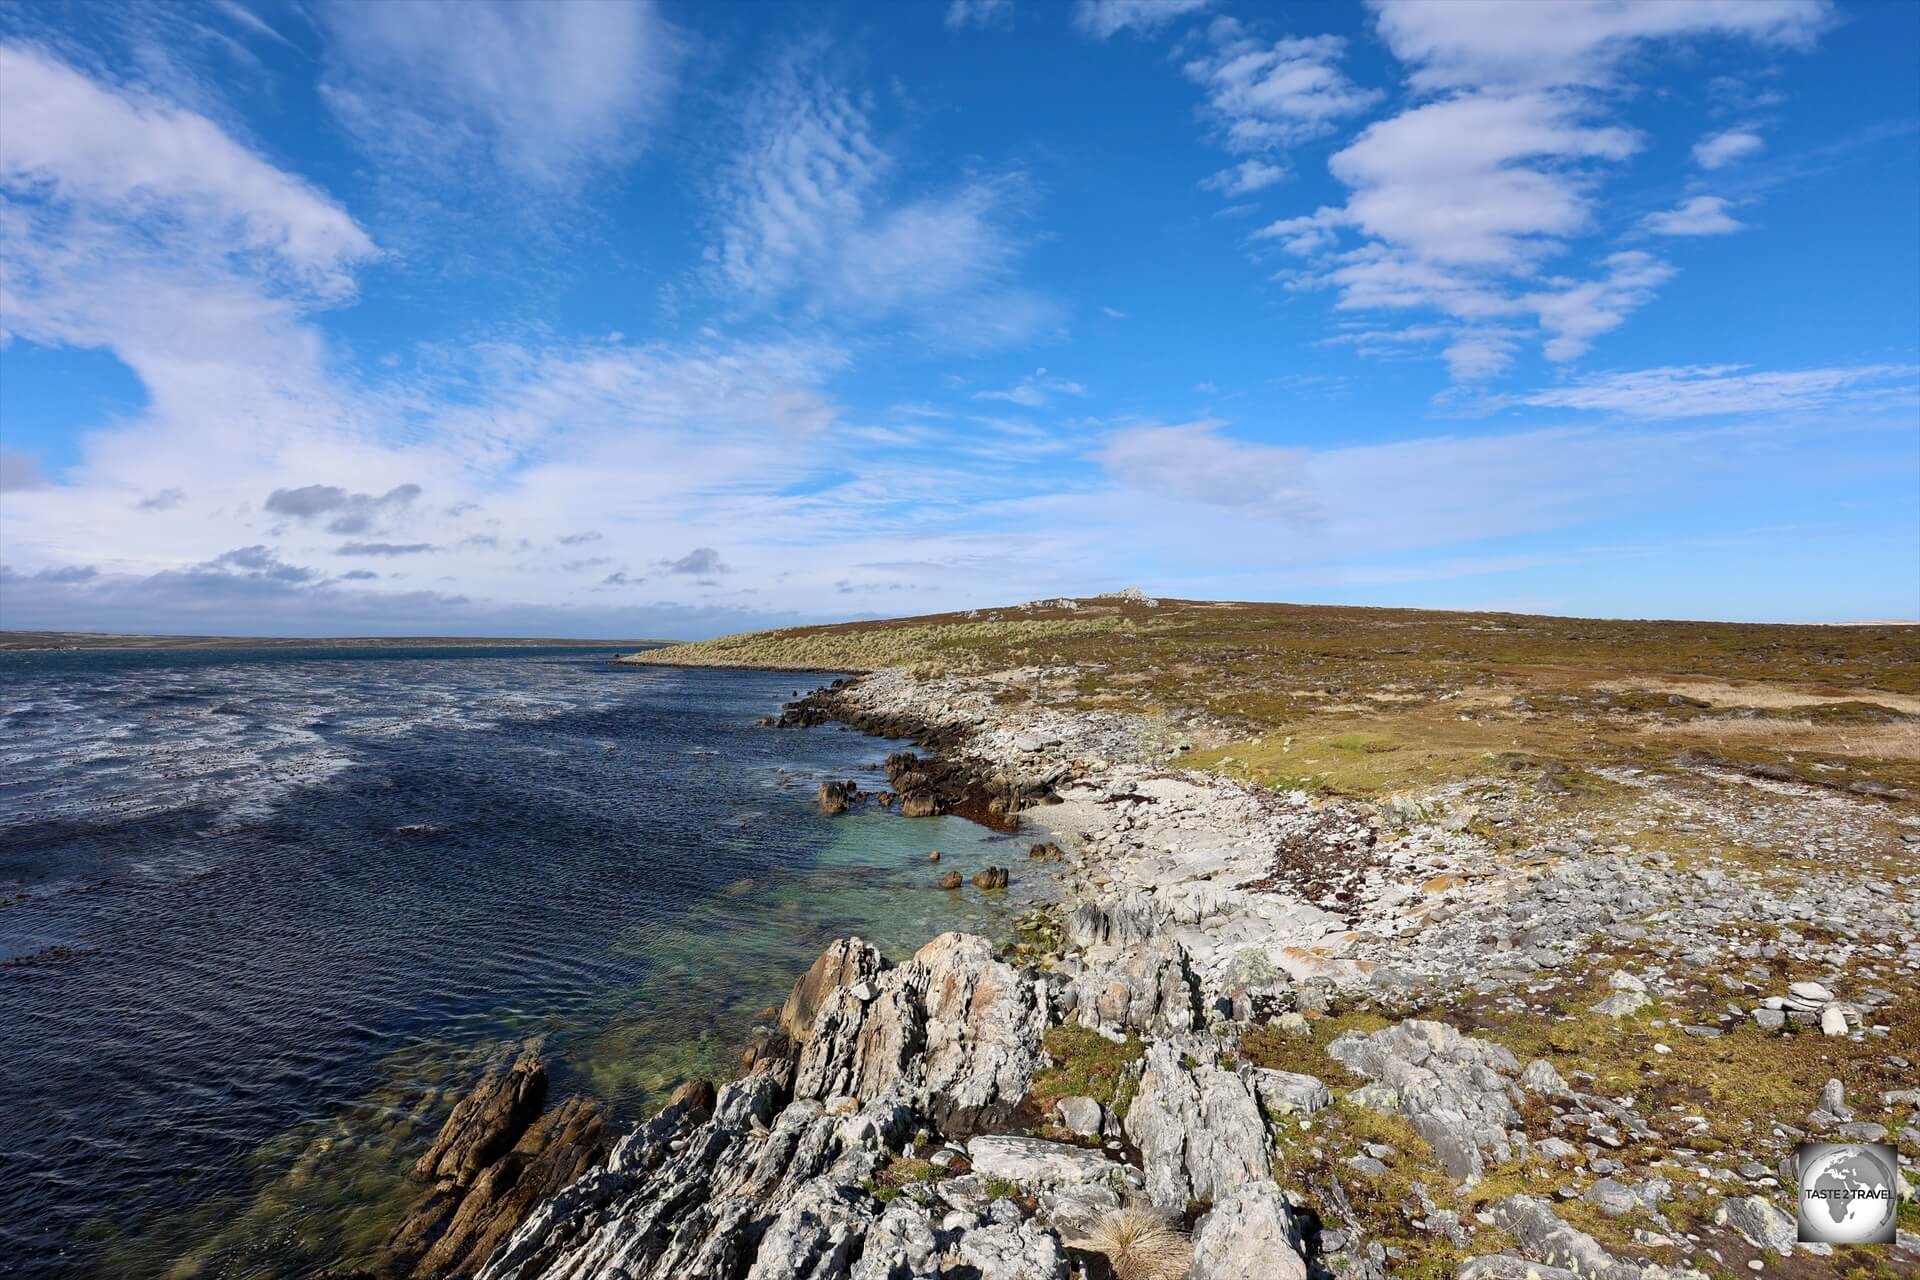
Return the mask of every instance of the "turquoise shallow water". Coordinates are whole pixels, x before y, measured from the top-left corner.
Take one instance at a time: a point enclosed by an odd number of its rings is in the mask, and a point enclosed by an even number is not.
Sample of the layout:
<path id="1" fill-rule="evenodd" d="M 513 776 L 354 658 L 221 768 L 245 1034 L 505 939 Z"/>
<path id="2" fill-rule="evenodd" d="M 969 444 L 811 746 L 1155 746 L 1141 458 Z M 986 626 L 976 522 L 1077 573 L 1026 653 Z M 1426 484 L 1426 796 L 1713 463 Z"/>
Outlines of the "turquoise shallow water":
<path id="1" fill-rule="evenodd" d="M 24 1197 L 0 1223 L 0 1248 L 23 1275 L 289 1275 L 364 1254 L 389 1228 L 405 1190 L 400 1175 L 460 1087 L 522 1037 L 544 1036 L 558 1092 L 589 1091 L 633 1119 L 689 1074 L 726 1075 L 745 1033 L 832 937 L 858 932 L 898 957 L 948 927 L 997 933 L 1052 885 L 1020 858 L 1026 843 L 953 818 L 910 820 L 874 810 L 827 819 L 812 799 L 824 777 L 864 778 L 895 744 L 833 729 L 777 730 L 755 723 L 813 680 L 801 675 L 615 667 L 593 652 L 313 651 L 0 655 L 0 1046 L 11 1066 L 0 1082 L 0 1114 L 33 1118 L 0 1134 L 0 1151 Z M 937 892 L 927 854 L 966 874 L 993 860 L 1015 868 L 1012 893 Z"/>

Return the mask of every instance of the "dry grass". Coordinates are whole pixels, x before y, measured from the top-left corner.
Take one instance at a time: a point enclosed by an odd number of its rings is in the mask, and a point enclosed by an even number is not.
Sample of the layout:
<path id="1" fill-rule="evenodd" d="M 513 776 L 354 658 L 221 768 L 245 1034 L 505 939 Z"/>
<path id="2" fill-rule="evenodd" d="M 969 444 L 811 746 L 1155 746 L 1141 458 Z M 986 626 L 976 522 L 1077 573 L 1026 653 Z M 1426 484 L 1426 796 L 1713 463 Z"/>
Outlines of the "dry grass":
<path id="1" fill-rule="evenodd" d="M 1068 1242 L 1072 1247 L 1106 1256 L 1116 1280 L 1183 1280 L 1192 1264 L 1193 1252 L 1190 1240 L 1157 1212 L 1138 1208 L 1127 1208 L 1102 1216 Z"/>

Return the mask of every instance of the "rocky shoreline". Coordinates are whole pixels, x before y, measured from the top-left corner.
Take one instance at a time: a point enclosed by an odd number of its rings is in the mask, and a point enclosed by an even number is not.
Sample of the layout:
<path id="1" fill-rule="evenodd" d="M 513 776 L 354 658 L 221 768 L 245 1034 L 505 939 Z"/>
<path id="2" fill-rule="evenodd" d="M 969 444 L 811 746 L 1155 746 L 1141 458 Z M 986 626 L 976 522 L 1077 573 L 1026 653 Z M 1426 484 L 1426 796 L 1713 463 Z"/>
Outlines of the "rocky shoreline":
<path id="1" fill-rule="evenodd" d="M 1466 1280 L 1654 1280 L 1785 1267 L 1788 1275 L 1840 1274 L 1827 1247 L 1796 1245 L 1787 1209 L 1792 1143 L 1807 1133 L 1920 1147 L 1920 1093 L 1890 1089 L 1866 1098 L 1809 1077 L 1802 1109 L 1727 1146 L 1692 1096 L 1642 1069 L 1642 1089 L 1623 1093 L 1606 1071 L 1580 1071 L 1549 1033 L 1542 1056 L 1524 1058 L 1489 1034 L 1509 1014 L 1647 1040 L 1649 1062 L 1735 1034 L 1857 1044 L 1903 1073 L 1916 1053 L 1878 1015 L 1920 976 L 1915 875 L 1792 891 L 1737 869 L 1700 868 L 1581 830 L 1529 829 L 1533 847 L 1498 855 L 1481 831 L 1531 817 L 1482 794 L 1469 808 L 1445 790 L 1385 805 L 1316 801 L 1171 767 L 1182 749 L 1133 716 L 1006 706 L 1004 682 L 888 671 L 836 681 L 787 707 L 779 724 L 835 723 L 920 745 L 887 761 L 889 792 L 822 787 L 830 813 L 867 802 L 1042 826 L 1068 886 L 1067 902 L 1012 949 L 946 933 L 897 965 L 857 938 L 837 941 L 793 987 L 777 1034 L 749 1050 L 746 1074 L 718 1088 L 694 1082 L 651 1121 L 607 1146 L 576 1109 L 569 1124 L 518 1116 L 510 1071 L 482 1088 L 493 1103 L 456 1111 L 448 1131 L 471 1130 L 477 1114 L 511 1117 L 512 1135 L 443 1134 L 434 1164 L 487 1182 L 485 1226 L 412 1253 L 411 1272 L 519 1280 L 544 1277 L 1146 1278 L 1456 1275 Z M 1848 801 L 1804 797 L 1830 839 L 1875 838 Z M 1897 1274 L 1920 1266 L 1920 1240 L 1904 1231 L 1890 1255 Z M 1694 824 L 1740 821 L 1740 814 L 1697 808 Z M 582 1140 L 558 1153 L 543 1136 L 559 1128 Z M 1564 995 L 1604 994 L 1576 1009 Z"/>

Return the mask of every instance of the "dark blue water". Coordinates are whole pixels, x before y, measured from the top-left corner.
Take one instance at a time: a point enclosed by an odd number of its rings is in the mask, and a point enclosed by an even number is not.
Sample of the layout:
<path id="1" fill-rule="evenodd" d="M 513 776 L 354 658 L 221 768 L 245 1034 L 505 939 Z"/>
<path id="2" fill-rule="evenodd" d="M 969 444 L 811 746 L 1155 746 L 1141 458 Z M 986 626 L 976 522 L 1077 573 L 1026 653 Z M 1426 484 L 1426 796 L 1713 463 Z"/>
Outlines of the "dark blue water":
<path id="1" fill-rule="evenodd" d="M 1023 897 L 931 892 L 924 851 L 943 848 L 943 870 L 1007 856 L 998 836 L 954 819 L 912 821 L 874 812 L 827 820 L 811 802 L 822 777 L 856 776 L 895 745 L 834 730 L 782 731 L 755 724 L 810 681 L 807 676 L 613 666 L 593 651 L 311 650 L 0 654 L 0 1117 L 6 1212 L 0 1214 L 0 1255 L 22 1275 L 282 1275 L 367 1256 L 405 1201 L 404 1166 L 485 1062 L 525 1036 L 544 1035 L 559 1092 L 588 1091 L 632 1118 L 686 1075 L 724 1073 L 741 1035 L 833 935 L 859 931 L 898 952 L 947 927 L 999 928 Z"/>

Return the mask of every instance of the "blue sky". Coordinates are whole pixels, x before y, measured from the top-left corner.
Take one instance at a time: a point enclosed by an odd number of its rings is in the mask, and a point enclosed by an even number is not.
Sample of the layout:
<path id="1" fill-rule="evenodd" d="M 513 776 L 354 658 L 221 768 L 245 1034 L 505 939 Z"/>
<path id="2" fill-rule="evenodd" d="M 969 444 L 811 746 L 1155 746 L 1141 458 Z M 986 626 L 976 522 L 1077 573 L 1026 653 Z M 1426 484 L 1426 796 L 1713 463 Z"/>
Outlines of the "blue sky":
<path id="1" fill-rule="evenodd" d="M 0 615 L 6 626 L 234 632 L 696 635 L 797 621 L 928 612 L 1137 585 L 1160 595 L 1481 608 L 1618 616 L 1827 620 L 1920 616 L 1920 5 L 1812 0 L 1415 0 L 1258 6 L 1223 0 L 976 0 L 884 6 L 238 0 L 143 5 L 9 0 L 0 9 Z"/>

